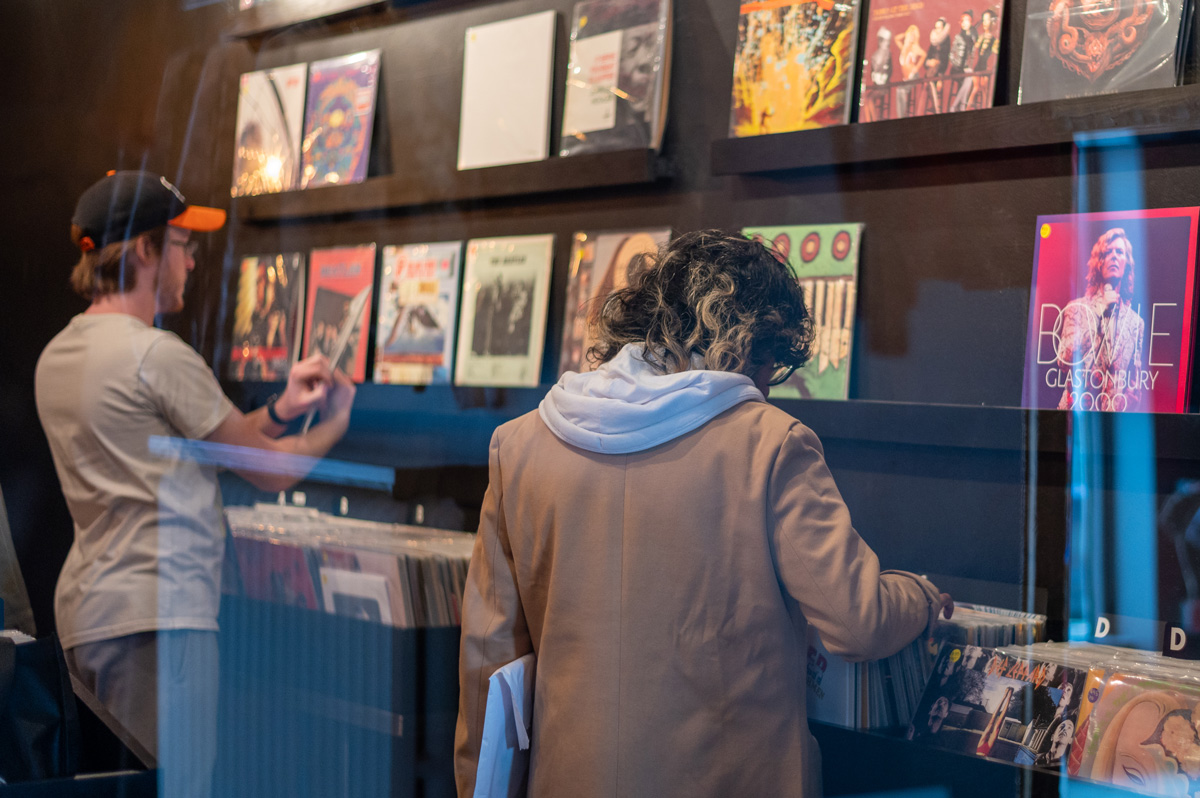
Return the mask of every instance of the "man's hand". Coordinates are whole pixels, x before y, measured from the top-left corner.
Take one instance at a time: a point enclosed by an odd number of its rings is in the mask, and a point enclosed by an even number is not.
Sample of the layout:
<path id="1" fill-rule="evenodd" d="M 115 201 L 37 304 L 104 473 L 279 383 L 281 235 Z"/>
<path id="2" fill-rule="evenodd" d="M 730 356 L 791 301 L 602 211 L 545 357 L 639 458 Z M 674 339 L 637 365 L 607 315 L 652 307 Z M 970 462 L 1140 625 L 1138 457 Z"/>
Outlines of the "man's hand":
<path id="1" fill-rule="evenodd" d="M 1112 284 L 1105 282 L 1103 290 L 1103 297 L 1106 308 L 1110 308 L 1120 300 L 1120 296 L 1119 294 Z"/>
<path id="2" fill-rule="evenodd" d="M 319 353 L 298 362 L 290 369 L 286 388 L 283 394 L 276 400 L 275 411 L 280 418 L 290 421 L 307 413 L 313 408 L 322 409 L 333 385 L 334 378 L 327 358 Z"/>
<path id="3" fill-rule="evenodd" d="M 948 620 L 952 617 L 955 606 L 952 597 L 947 593 L 941 593 L 933 614 L 934 620 L 939 617 L 943 617 Z"/>
<path id="4" fill-rule="evenodd" d="M 332 387 L 328 394 L 328 400 L 325 412 L 326 419 L 330 421 L 341 420 L 348 422 L 350 412 L 356 393 L 356 387 L 353 381 L 344 373 L 340 370 L 334 370 L 332 374 Z"/>

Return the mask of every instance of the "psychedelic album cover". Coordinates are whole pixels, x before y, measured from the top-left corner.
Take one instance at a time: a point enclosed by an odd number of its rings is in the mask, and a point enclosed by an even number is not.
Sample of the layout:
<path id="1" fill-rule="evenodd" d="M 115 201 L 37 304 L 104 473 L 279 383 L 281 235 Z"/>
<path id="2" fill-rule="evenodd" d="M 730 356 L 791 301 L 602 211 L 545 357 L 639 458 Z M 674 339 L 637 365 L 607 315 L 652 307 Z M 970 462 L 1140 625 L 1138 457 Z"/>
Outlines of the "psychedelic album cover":
<path id="1" fill-rule="evenodd" d="M 633 275 L 631 266 L 637 267 L 636 255 L 655 252 L 666 245 L 670 238 L 670 229 L 613 232 L 577 232 L 573 239 L 568 280 L 559 375 L 568 371 L 583 372 L 593 370 L 585 355 L 593 343 L 589 333 L 603 300 L 611 293 L 626 286 Z"/>
<path id="2" fill-rule="evenodd" d="M 295 65 L 246 73 L 240 77 L 233 178 L 231 193 L 234 197 L 293 190 L 298 187 L 301 156 L 301 133 L 303 120 L 307 70 L 307 64 Z"/>
<path id="3" fill-rule="evenodd" d="M 730 137 L 743 137 L 844 124 L 849 121 L 850 101 L 855 70 L 859 1 L 809 0 L 803 3 L 786 0 L 762 0 L 741 4 L 735 55 Z"/>
<path id="4" fill-rule="evenodd" d="M 847 399 L 855 317 L 858 261 L 863 224 L 849 223 L 836 225 L 825 225 L 745 228 L 742 233 L 773 248 L 787 262 L 804 289 L 805 301 L 813 320 L 815 334 L 810 361 L 782 384 L 771 388 L 771 398 Z"/>
<path id="5" fill-rule="evenodd" d="M 313 62 L 310 66 L 307 107 L 303 145 L 303 163 L 301 181 L 303 188 L 334 184 L 356 183 L 364 180 L 367 172 L 375 110 L 380 53 L 378 49 L 337 58 Z"/>
<path id="6" fill-rule="evenodd" d="M 382 258 L 379 307 L 377 318 L 374 378 L 377 383 L 413 384 L 448 384 L 451 378 L 461 270 L 460 265 L 462 241 L 385 247 Z"/>
<path id="7" fill-rule="evenodd" d="M 671 0 L 586 0 L 575 5 L 560 152 L 563 156 L 588 152 L 659 147 L 665 120 L 669 82 L 671 30 Z"/>
<path id="8" fill-rule="evenodd" d="M 1076 743 L 1085 745 L 1076 776 L 1110 784 L 1147 795 L 1162 796 L 1193 796 L 1200 792 L 1200 739 L 1196 730 L 1200 722 L 1200 692 L 1194 684 L 1189 686 L 1119 673 L 1110 676 L 1087 723 L 1086 739 Z"/>
<path id="9" fill-rule="evenodd" d="M 861 83 L 859 121 L 864 122 L 954 112 L 992 107 L 995 85 L 994 77 L 1001 43 L 1002 0 L 990 3 L 983 0 L 927 0 L 918 4 L 904 0 L 885 0 L 869 4 Z"/>
<path id="10" fill-rule="evenodd" d="M 1181 0 L 1030 0 L 1027 9 L 1018 99 L 1018 104 L 1174 86 L 1180 82 L 1193 11 L 1190 3 Z"/>
<path id="11" fill-rule="evenodd" d="M 1022 399 L 1023 407 L 1105 411 L 1186 412 L 1188 395 L 1193 322 L 1193 276 L 1196 264 L 1197 207 L 1038 217 Z"/>
<path id="12" fill-rule="evenodd" d="M 242 259 L 234 313 L 233 336 L 228 374 L 229 379 L 240 381 L 283 381 L 299 353 L 302 303 L 305 296 L 304 286 L 305 276 L 303 257 L 299 252 L 264 256 L 250 256 Z"/>
<path id="13" fill-rule="evenodd" d="M 348 319 L 355 297 L 364 289 L 369 292 L 373 284 L 375 263 L 375 244 L 313 250 L 310 256 L 304 342 L 304 357 L 318 352 L 330 357 L 333 353 L 343 326 L 349 322 L 354 325 L 342 357 L 335 365 L 359 384 L 365 380 L 368 339 L 368 323 L 371 303 L 368 299 L 355 320 Z"/>
<path id="14" fill-rule="evenodd" d="M 538 385 L 541 371 L 554 241 L 553 234 L 468 240 L 465 261 L 461 318 L 454 382 L 459 385 L 533 387 Z"/>
<path id="15" fill-rule="evenodd" d="M 908 740 L 972 756 L 979 756 L 1057 772 L 1064 766 L 1074 738 L 1087 670 L 1005 655 L 988 648 L 944 643 L 908 730 Z"/>

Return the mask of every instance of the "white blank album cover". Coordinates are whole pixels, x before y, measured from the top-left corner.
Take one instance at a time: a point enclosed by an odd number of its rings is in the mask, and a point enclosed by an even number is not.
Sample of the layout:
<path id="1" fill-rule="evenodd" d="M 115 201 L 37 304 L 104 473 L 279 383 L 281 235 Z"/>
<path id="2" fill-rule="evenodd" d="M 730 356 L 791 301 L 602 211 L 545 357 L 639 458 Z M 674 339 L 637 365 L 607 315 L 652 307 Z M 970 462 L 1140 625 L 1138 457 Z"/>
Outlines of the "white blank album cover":
<path id="1" fill-rule="evenodd" d="M 546 11 L 518 18 L 468 28 L 465 36 L 464 67 L 458 160 L 458 170 L 541 160 L 548 158 L 556 11 Z"/>

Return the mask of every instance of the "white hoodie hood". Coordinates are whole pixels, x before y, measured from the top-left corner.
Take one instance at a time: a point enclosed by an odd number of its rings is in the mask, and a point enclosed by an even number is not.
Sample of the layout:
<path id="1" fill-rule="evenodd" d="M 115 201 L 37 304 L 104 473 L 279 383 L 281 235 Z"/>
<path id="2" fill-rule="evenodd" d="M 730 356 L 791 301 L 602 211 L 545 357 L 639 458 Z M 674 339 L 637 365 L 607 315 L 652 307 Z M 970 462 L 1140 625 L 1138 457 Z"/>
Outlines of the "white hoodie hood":
<path id="1" fill-rule="evenodd" d="M 665 376 L 644 360 L 642 345 L 629 344 L 625 346 L 612 360 L 587 373 L 566 372 L 539 405 L 540 417 L 563 442 L 594 452 L 618 454 L 642 451 L 672 440 L 698 428 L 717 415 L 744 401 L 763 401 L 764 397 L 749 377 L 736 373 L 696 369 Z"/>

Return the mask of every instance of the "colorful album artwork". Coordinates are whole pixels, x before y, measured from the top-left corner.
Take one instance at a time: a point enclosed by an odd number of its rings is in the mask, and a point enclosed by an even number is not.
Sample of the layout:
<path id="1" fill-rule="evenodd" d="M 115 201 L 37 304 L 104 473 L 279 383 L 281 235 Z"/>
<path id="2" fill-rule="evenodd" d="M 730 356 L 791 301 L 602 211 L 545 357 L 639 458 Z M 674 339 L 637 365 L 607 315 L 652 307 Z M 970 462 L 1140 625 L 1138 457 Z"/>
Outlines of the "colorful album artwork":
<path id="1" fill-rule="evenodd" d="M 464 273 L 461 321 L 455 369 L 455 383 L 461 385 L 531 387 L 538 385 L 541 371 L 554 241 L 553 234 L 469 240 L 467 246 Z"/>
<path id="2" fill-rule="evenodd" d="M 299 252 L 266 256 L 251 256 L 242 259 L 234 313 L 234 324 L 228 378 L 239 381 L 284 381 L 299 352 L 302 302 L 305 295 L 303 257 Z"/>
<path id="3" fill-rule="evenodd" d="M 782 384 L 771 388 L 771 398 L 847 399 L 848 395 L 855 315 L 859 250 L 864 224 L 828 225 L 744 228 L 743 234 L 772 247 L 794 272 L 804 291 L 805 301 L 813 320 L 814 336 L 810 361 Z"/>
<path id="4" fill-rule="evenodd" d="M 1088 670 L 1005 655 L 988 648 L 943 643 L 933 671 L 909 727 L 908 738 L 918 743 L 973 756 L 980 756 L 1056 772 L 1065 765 L 1073 741 Z"/>
<path id="5" fill-rule="evenodd" d="M 590 329 L 604 299 L 613 292 L 627 285 L 640 261 L 636 256 L 655 252 L 668 243 L 670 236 L 670 229 L 644 230 L 616 232 L 577 232 L 573 240 L 568 280 L 559 375 L 568 371 L 581 372 L 590 371 L 593 367 L 586 357 L 592 343 Z"/>
<path id="6" fill-rule="evenodd" d="M 864 122 L 990 108 L 993 102 L 995 69 L 1001 44 L 1002 0 L 929 0 L 920 4 L 902 0 L 887 0 L 869 5 L 861 83 L 859 121 Z"/>
<path id="7" fill-rule="evenodd" d="M 1038 217 L 1022 402 L 1025 407 L 1112 411 L 1186 412 L 1188 396 L 1193 322 L 1193 283 L 1196 259 L 1198 207 Z"/>
<path id="8" fill-rule="evenodd" d="M 337 58 L 313 62 L 310 67 L 301 182 L 303 188 L 335 184 L 356 183 L 364 180 L 367 172 L 376 102 L 377 81 L 381 50 L 373 50 Z"/>
<path id="9" fill-rule="evenodd" d="M 310 257 L 308 291 L 305 322 L 304 356 L 320 353 L 332 359 L 340 347 L 342 354 L 333 365 L 359 383 L 365 381 L 370 307 L 370 294 L 373 283 L 375 263 L 375 244 L 360 246 L 312 250 Z"/>
<path id="10" fill-rule="evenodd" d="M 1085 733 L 1075 744 L 1084 746 L 1078 759 L 1079 767 L 1069 772 L 1080 777 L 1121 787 L 1141 794 L 1159 796 L 1193 796 L 1200 792 L 1200 739 L 1196 728 L 1200 723 L 1200 689 L 1184 687 L 1177 683 L 1117 673 L 1110 676 L 1086 724 Z"/>
<path id="11" fill-rule="evenodd" d="M 795 2 L 788 0 L 760 0 L 741 4 L 735 56 L 730 128 L 730 137 L 743 137 L 844 124 L 849 121 L 850 99 L 855 69 L 859 3 L 822 0 Z"/>
<path id="12" fill-rule="evenodd" d="M 462 242 L 385 246 L 382 258 L 379 307 L 376 334 L 375 381 L 381 383 L 410 384 L 447 384 L 451 381 L 461 271 L 460 266 Z"/>
<path id="13" fill-rule="evenodd" d="M 307 64 L 289 66 L 246 73 L 240 77 L 233 179 L 231 193 L 235 197 L 292 190 L 299 186 L 301 151 L 301 132 L 303 120 Z"/>
<path id="14" fill-rule="evenodd" d="M 1184 45 L 1191 26 L 1192 6 L 1184 0 L 1111 0 L 1098 4 L 1082 0 L 1031 0 L 1027 6 L 1018 104 L 1174 86 L 1180 82 L 1184 60 Z"/>

